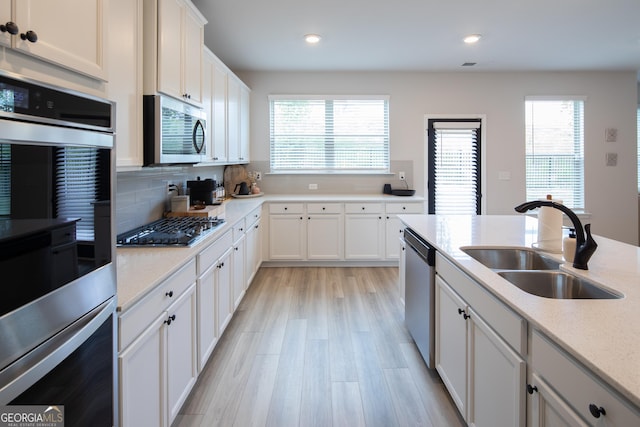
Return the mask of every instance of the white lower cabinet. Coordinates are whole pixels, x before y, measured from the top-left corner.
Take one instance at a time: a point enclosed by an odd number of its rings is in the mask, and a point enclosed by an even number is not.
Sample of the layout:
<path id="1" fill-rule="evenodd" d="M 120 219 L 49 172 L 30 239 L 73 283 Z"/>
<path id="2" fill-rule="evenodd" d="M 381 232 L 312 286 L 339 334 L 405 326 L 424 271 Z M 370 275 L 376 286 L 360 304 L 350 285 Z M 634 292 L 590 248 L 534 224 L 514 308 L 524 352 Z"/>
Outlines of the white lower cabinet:
<path id="1" fill-rule="evenodd" d="M 306 205 L 307 211 L 307 259 L 312 260 L 339 260 L 343 258 L 343 233 L 344 227 L 343 222 L 342 205 L 338 203 L 314 203 Z"/>
<path id="2" fill-rule="evenodd" d="M 530 420 L 532 426 L 608 426 L 640 426 L 640 411 L 622 396 L 600 380 L 590 371 L 537 330 L 533 330 L 531 342 L 531 376 L 527 388 L 530 400 Z"/>
<path id="3" fill-rule="evenodd" d="M 269 204 L 269 258 L 272 260 L 304 260 L 306 256 L 305 246 L 306 240 L 306 221 L 304 221 L 304 204 L 300 203 L 281 204 Z"/>
<path id="4" fill-rule="evenodd" d="M 214 275 L 217 289 L 217 318 L 218 336 L 221 336 L 231 320 L 234 310 L 233 294 L 232 271 L 232 263 L 231 261 L 232 251 L 230 247 L 219 260 L 215 268 L 216 270 Z"/>
<path id="5" fill-rule="evenodd" d="M 380 260 L 384 258 L 384 241 L 385 231 L 383 217 L 383 204 L 379 203 L 346 203 L 345 208 L 345 259 L 352 260 Z"/>
<path id="6" fill-rule="evenodd" d="M 526 426 L 525 394 L 526 374 L 526 363 L 523 357 L 511 347 L 473 307 L 474 302 L 465 300 L 454 288 L 458 283 L 455 276 L 450 278 L 436 274 L 435 317 L 436 315 L 435 360 L 436 368 L 459 411 L 470 426 L 499 427 Z M 477 302 L 482 309 L 493 304 L 502 304 L 497 301 L 481 300 Z M 471 296 L 475 290 L 466 287 L 472 282 L 460 282 L 462 294 L 469 290 Z"/>
<path id="7" fill-rule="evenodd" d="M 530 418 L 529 426 L 548 427 L 571 427 L 575 426 L 584 427 L 588 426 L 553 390 L 534 372 L 531 376 L 531 383 L 536 385 L 528 385 L 528 392 L 532 395 L 529 406 Z"/>
<path id="8" fill-rule="evenodd" d="M 120 373 L 120 423 L 121 427 L 146 425 L 161 426 L 169 426 L 173 421 L 196 381 L 197 375 L 197 347 L 196 332 L 197 328 L 196 305 L 195 262 L 192 261 L 157 288 L 157 292 L 148 296 L 120 318 L 121 342 L 121 350 L 118 357 Z M 142 328 L 141 332 L 134 340 L 129 339 Z M 188 283 L 184 292 L 185 279 Z M 166 308 L 161 306 L 171 302 Z M 150 319 L 142 325 L 138 323 Z"/>
<path id="9" fill-rule="evenodd" d="M 262 262 L 262 237 L 261 216 L 262 206 L 253 210 L 245 219 L 247 226 L 245 237 L 245 269 L 244 278 L 245 284 L 244 289 L 247 290 Z"/>
<path id="10" fill-rule="evenodd" d="M 233 289 L 233 308 L 236 309 L 239 305 L 245 293 L 246 287 L 246 283 L 245 276 L 247 264 L 246 249 L 246 238 L 244 233 L 233 243 L 232 261 L 233 269 L 232 275 Z"/>

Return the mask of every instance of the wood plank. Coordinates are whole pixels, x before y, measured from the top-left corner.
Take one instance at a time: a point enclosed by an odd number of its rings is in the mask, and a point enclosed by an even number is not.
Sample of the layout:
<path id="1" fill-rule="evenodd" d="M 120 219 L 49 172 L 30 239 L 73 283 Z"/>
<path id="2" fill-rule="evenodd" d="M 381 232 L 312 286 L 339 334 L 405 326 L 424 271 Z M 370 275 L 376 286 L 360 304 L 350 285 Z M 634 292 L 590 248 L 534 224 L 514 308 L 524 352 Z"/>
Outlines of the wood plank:
<path id="1" fill-rule="evenodd" d="M 374 340 L 370 332 L 352 332 L 352 339 L 360 389 L 362 397 L 362 403 L 365 413 L 366 424 L 370 427 L 378 426 L 382 427 L 398 425 L 394 409 L 391 402 L 391 397 L 377 355 Z"/>
<path id="2" fill-rule="evenodd" d="M 301 407 L 299 425 L 304 426 L 312 426 L 323 427 L 330 426 L 332 422 L 331 381 L 329 362 L 329 345 L 328 340 L 323 340 L 309 339 L 306 344 Z"/>
<path id="3" fill-rule="evenodd" d="M 331 391 L 332 397 L 333 427 L 362 427 L 366 426 L 363 406 L 359 388 L 358 382 L 333 382 Z"/>
<path id="4" fill-rule="evenodd" d="M 392 400 L 398 420 L 398 425 L 407 426 L 413 426 L 436 427 L 432 423 L 421 400 L 421 397 L 412 378 L 408 368 L 403 368 L 399 369 L 385 369 L 384 373 L 386 381 L 389 387 Z"/>
<path id="5" fill-rule="evenodd" d="M 264 426 L 269 412 L 271 398 L 274 386 L 279 359 L 278 355 L 259 355 L 255 357 L 254 363 L 243 393 L 234 422 L 233 426 L 243 427 Z"/>
<path id="6" fill-rule="evenodd" d="M 304 364 L 306 332 L 307 325 L 305 319 L 290 319 L 287 324 L 282 350 L 280 355 L 275 384 L 266 425 L 281 427 L 299 425 L 302 387 L 302 381 L 304 370 Z"/>

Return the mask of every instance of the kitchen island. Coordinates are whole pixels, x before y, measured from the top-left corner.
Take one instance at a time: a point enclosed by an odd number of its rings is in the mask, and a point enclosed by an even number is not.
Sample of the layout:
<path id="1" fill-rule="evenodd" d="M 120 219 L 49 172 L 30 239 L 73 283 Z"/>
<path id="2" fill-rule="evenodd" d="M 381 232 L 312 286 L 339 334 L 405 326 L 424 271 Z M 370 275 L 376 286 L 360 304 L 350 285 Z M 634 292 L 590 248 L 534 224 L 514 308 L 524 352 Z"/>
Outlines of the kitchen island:
<path id="1" fill-rule="evenodd" d="M 530 347 L 534 331 L 542 333 L 561 349 L 589 370 L 601 382 L 605 383 L 631 404 L 631 412 L 637 414 L 640 402 L 640 324 L 636 317 L 640 302 L 640 248 L 595 235 L 598 248 L 589 262 L 589 270 L 577 270 L 569 263 L 563 263 L 560 269 L 585 278 L 595 283 L 623 295 L 621 299 L 552 299 L 535 296 L 521 290 L 459 249 L 466 246 L 513 246 L 531 248 L 537 239 L 537 219 L 523 215 L 493 216 L 400 215 L 399 219 L 431 244 L 444 259 L 465 274 L 527 322 Z M 563 262 L 562 254 L 547 254 Z"/>

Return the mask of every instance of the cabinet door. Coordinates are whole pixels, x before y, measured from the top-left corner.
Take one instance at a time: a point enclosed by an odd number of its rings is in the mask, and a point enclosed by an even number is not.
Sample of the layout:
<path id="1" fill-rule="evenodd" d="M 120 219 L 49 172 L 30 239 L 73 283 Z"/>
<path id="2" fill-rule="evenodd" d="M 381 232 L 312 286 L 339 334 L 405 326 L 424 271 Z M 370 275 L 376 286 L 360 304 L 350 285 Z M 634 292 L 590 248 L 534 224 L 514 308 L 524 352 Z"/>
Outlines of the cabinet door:
<path id="1" fill-rule="evenodd" d="M 184 92 L 189 102 L 200 104 L 202 101 L 202 77 L 204 28 L 199 18 L 191 8 L 185 6 L 184 23 L 184 53 L 183 66 Z"/>
<path id="2" fill-rule="evenodd" d="M 405 241 L 401 234 L 398 240 L 399 252 L 399 295 L 401 300 L 404 305 L 405 302 L 405 275 L 406 251 L 405 253 L 406 247 Z"/>
<path id="3" fill-rule="evenodd" d="M 471 425 L 481 427 L 513 427 L 524 427 L 526 423 L 525 394 L 526 376 L 526 362 L 506 344 L 472 309 L 468 309 L 470 317 L 469 322 L 469 406 L 469 416 L 467 422 Z"/>
<path id="4" fill-rule="evenodd" d="M 233 162 L 241 162 L 240 143 L 240 84 L 234 76 L 228 76 L 227 81 L 227 131 L 228 153 L 228 161 Z"/>
<path id="5" fill-rule="evenodd" d="M 167 364 L 167 409 L 168 425 L 172 423 L 196 381 L 197 377 L 197 341 L 196 336 L 197 324 L 195 283 L 180 296 L 177 301 L 167 309 L 168 316 L 165 324 L 167 332 L 166 358 Z"/>
<path id="6" fill-rule="evenodd" d="M 343 258 L 343 215 L 339 214 L 322 214 L 318 215 L 312 215 L 308 216 L 307 231 L 307 258 L 310 260 L 339 260 Z"/>
<path id="7" fill-rule="evenodd" d="M 233 312 L 233 289 L 232 276 L 231 249 L 229 249 L 220 259 L 217 265 L 216 279 L 217 293 L 218 325 L 218 336 L 221 336 L 231 319 Z"/>
<path id="8" fill-rule="evenodd" d="M 385 217 L 385 259 L 398 259 L 400 255 L 399 251 L 400 247 L 397 241 L 398 237 L 401 237 L 404 229 L 404 227 L 396 215 L 391 215 L 387 214 Z"/>
<path id="9" fill-rule="evenodd" d="M 164 359 L 165 337 L 163 323 L 166 319 L 166 313 L 163 313 L 130 345 L 118 355 L 120 377 L 119 391 L 120 405 L 120 427 L 155 426 L 166 426 L 165 394 Z"/>
<path id="10" fill-rule="evenodd" d="M 467 382 L 468 378 L 467 369 L 467 323 L 464 317 L 466 306 L 464 302 L 446 283 L 440 276 L 436 274 L 435 341 L 435 360 L 436 368 L 457 407 L 466 420 L 467 402 Z"/>
<path id="11" fill-rule="evenodd" d="M 210 126 L 210 133 L 212 141 L 212 160 L 219 162 L 226 162 L 228 158 L 227 139 L 227 71 L 220 63 L 214 62 L 212 74 L 212 122 Z"/>
<path id="12" fill-rule="evenodd" d="M 12 14 L 12 0 L 0 0 L 0 24 L 4 24 L 14 21 Z M 7 32 L 2 32 L 0 35 L 0 45 L 7 46 L 11 46 L 12 37 L 16 37 L 11 35 Z"/>
<path id="13" fill-rule="evenodd" d="M 244 163 L 250 161 L 250 91 L 246 86 L 242 85 L 240 87 L 240 107 L 239 112 L 240 116 L 239 123 L 239 160 Z"/>
<path id="14" fill-rule="evenodd" d="M 216 278 L 217 264 L 211 266 L 198 278 L 197 283 L 198 324 L 198 371 L 202 371 L 218 340 L 218 335 L 216 323 L 217 319 L 217 311 L 215 291 L 216 287 L 215 282 Z"/>
<path id="15" fill-rule="evenodd" d="M 18 26 L 21 34 L 32 30 L 37 36 L 37 42 L 33 43 L 23 39 L 18 35 L 13 37 L 15 48 L 25 53 L 102 80 L 108 80 L 105 65 L 105 42 L 107 23 L 107 0 L 59 0 L 55 1 L 33 0 L 21 0 L 15 2 L 15 22 Z"/>
<path id="16" fill-rule="evenodd" d="M 245 279 L 245 290 L 249 287 L 262 261 L 262 234 L 260 226 L 260 222 L 259 220 L 247 228 L 246 237 L 246 243 Z"/>
<path id="17" fill-rule="evenodd" d="M 364 214 L 360 215 L 356 214 L 350 214 L 345 216 L 345 259 L 372 260 L 379 260 L 383 258 L 384 223 L 382 215 L 375 214 L 373 215 Z"/>
<path id="18" fill-rule="evenodd" d="M 246 287 L 246 281 L 245 276 L 247 267 L 246 266 L 248 259 L 246 256 L 246 251 L 245 236 L 243 235 L 233 246 L 233 252 L 232 256 L 233 270 L 232 278 L 233 284 L 233 299 L 234 303 L 233 306 L 235 310 L 240 303 L 244 295 Z"/>
<path id="19" fill-rule="evenodd" d="M 531 389 L 531 403 L 529 406 L 531 412 L 530 417 L 532 427 L 586 427 L 588 424 L 583 421 L 549 386 L 535 373 L 533 373 L 531 387 L 536 387 Z"/>
<path id="20" fill-rule="evenodd" d="M 272 260 L 303 260 L 305 257 L 305 244 L 306 229 L 302 214 L 297 215 L 270 215 L 269 220 L 269 258 Z"/>
<path id="21" fill-rule="evenodd" d="M 138 167 L 143 165 L 142 125 L 142 79 L 143 73 L 142 56 L 142 27 L 142 0 L 109 0 L 109 50 L 108 57 L 109 75 L 108 98 L 116 102 L 117 106 L 116 111 L 117 137 L 116 162 L 117 167 Z"/>
<path id="22" fill-rule="evenodd" d="M 157 48 L 158 62 L 158 90 L 172 96 L 182 99 L 183 93 L 181 83 L 183 56 L 182 51 L 183 18 L 184 6 L 180 0 L 158 0 L 158 44 Z"/>

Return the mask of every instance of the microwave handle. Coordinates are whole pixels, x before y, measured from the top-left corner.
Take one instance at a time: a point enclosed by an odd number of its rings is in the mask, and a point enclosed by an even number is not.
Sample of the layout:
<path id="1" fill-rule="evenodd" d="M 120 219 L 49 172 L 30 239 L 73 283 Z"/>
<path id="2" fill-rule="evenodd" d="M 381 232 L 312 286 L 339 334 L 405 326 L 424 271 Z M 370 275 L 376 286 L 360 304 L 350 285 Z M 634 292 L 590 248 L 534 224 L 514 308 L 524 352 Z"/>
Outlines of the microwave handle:
<path id="1" fill-rule="evenodd" d="M 200 154 L 204 148 L 206 139 L 205 136 L 205 131 L 204 126 L 201 120 L 197 120 L 194 126 L 192 137 L 192 142 L 197 154 Z M 202 143 L 198 145 L 198 140 L 199 128 L 201 129 Z"/>

